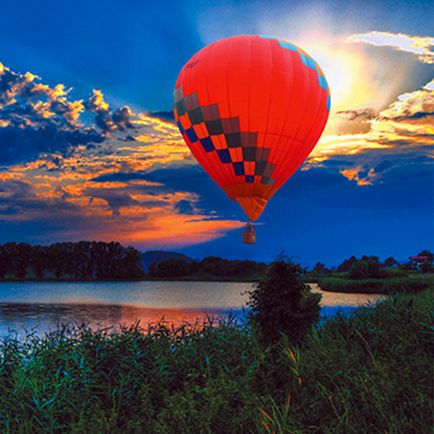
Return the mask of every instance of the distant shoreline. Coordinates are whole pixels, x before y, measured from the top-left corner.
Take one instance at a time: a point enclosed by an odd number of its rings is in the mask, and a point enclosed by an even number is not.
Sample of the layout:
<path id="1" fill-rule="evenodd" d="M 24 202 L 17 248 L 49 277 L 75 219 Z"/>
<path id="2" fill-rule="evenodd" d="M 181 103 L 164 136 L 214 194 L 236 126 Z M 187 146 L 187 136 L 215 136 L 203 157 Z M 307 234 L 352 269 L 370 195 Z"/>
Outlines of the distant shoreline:
<path id="1" fill-rule="evenodd" d="M 50 278 L 45 278 L 41 279 L 35 278 L 26 278 L 22 279 L 16 278 L 6 278 L 0 279 L 0 283 L 21 282 L 58 282 L 62 283 L 67 282 L 76 282 L 80 283 L 95 282 L 126 282 L 169 281 L 192 282 L 219 282 L 250 283 L 254 283 L 258 281 L 258 278 L 247 279 L 247 278 L 240 279 L 219 277 L 215 278 L 198 277 L 198 278 L 191 277 L 181 278 L 183 277 L 171 278 L 166 278 L 158 277 L 154 278 L 148 277 L 150 278 L 112 279 L 114 278 L 106 279 L 86 279 Z"/>
<path id="2" fill-rule="evenodd" d="M 387 295 L 401 293 L 414 293 L 434 286 L 434 273 L 428 273 L 410 276 L 400 277 L 357 279 L 350 279 L 346 277 L 336 277 L 331 275 L 319 277 L 308 274 L 300 277 L 304 284 L 317 284 L 322 291 L 333 293 L 347 293 L 352 294 L 363 293 L 382 294 Z M 86 283 L 111 282 L 115 283 L 128 282 L 202 282 L 243 283 L 252 285 L 260 280 L 261 276 L 257 275 L 250 277 L 239 278 L 219 276 L 190 276 L 181 277 L 144 277 L 127 279 L 123 278 L 119 279 L 82 279 L 60 278 L 39 278 L 29 277 L 20 279 L 18 278 L 6 278 L 0 279 L 0 283 Z"/>

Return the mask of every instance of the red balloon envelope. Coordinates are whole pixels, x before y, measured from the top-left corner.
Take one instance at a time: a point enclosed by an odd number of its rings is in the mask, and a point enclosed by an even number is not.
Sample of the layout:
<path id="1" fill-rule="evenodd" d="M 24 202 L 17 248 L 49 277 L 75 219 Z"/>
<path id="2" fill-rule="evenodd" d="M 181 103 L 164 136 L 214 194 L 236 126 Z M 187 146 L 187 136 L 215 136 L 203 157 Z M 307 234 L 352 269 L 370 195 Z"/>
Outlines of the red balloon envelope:
<path id="1" fill-rule="evenodd" d="M 322 70 L 306 52 L 290 43 L 277 38 L 253 35 L 242 35 L 220 40 L 205 47 L 194 55 L 181 70 L 174 91 L 175 104 L 174 115 L 184 139 L 198 162 L 231 199 L 237 201 L 251 220 L 257 219 L 272 196 L 295 172 L 314 148 L 327 122 L 330 104 L 329 89 Z"/>

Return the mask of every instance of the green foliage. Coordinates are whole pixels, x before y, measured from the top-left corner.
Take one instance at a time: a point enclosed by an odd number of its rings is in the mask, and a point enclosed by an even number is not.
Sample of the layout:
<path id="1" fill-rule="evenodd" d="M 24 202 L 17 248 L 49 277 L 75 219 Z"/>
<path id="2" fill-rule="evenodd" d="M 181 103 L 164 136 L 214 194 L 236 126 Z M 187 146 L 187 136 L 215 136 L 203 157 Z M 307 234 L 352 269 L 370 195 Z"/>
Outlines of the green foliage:
<path id="1" fill-rule="evenodd" d="M 326 274 L 330 273 L 330 269 L 327 268 L 324 263 L 319 262 L 318 261 L 314 267 L 313 266 L 312 273 L 314 275 L 319 275 Z"/>
<path id="2" fill-rule="evenodd" d="M 318 321 L 320 312 L 320 294 L 311 293 L 309 286 L 299 280 L 300 267 L 288 261 L 278 260 L 269 265 L 263 278 L 256 284 L 256 288 L 250 292 L 250 299 L 249 304 L 251 321 L 260 335 L 264 343 L 268 344 L 276 341 L 283 336 L 288 336 L 291 341 L 295 343 L 300 342 L 313 325 Z"/>
<path id="3" fill-rule="evenodd" d="M 361 260 L 358 260 L 352 264 L 351 268 L 349 272 L 349 277 L 353 279 L 374 278 L 382 278 L 386 277 L 387 273 L 380 261 L 378 256 L 363 256 Z"/>
<path id="4" fill-rule="evenodd" d="M 237 280 L 246 279 L 250 280 L 257 279 L 260 275 L 264 273 L 266 267 L 265 264 L 247 260 L 229 260 L 217 257 L 207 257 L 199 261 L 195 261 L 188 258 L 170 259 L 151 264 L 148 271 L 150 277 L 157 278 L 211 279 L 226 280 L 230 279 Z"/>
<path id="5" fill-rule="evenodd" d="M 293 373 L 288 389 L 287 399 L 282 402 L 271 400 L 268 406 L 262 408 L 261 422 L 267 433 L 309 433 L 314 432 L 337 433 L 427 433 L 431 431 L 432 417 L 432 331 L 433 291 L 427 291 L 417 296 L 395 296 L 373 307 L 362 308 L 348 316 L 339 315 L 329 320 L 308 337 L 302 349 L 283 348 Z"/>
<path id="6" fill-rule="evenodd" d="M 173 258 L 154 263 L 149 266 L 148 273 L 149 277 L 158 277 L 173 278 L 185 276 L 195 272 L 197 268 L 196 262 L 185 258 Z"/>
<path id="7" fill-rule="evenodd" d="M 434 273 L 434 264 L 431 262 L 427 261 L 420 264 L 420 269 L 422 272 L 423 273 Z"/>
<path id="8" fill-rule="evenodd" d="M 427 249 L 425 249 L 419 253 L 418 256 L 423 256 L 427 257 L 430 262 L 432 263 L 434 260 L 434 253 Z"/>
<path id="9" fill-rule="evenodd" d="M 324 321 L 307 336 L 302 347 L 295 347 L 285 337 L 272 347 L 263 347 L 249 328 L 231 322 L 219 325 L 208 323 L 203 326 L 174 328 L 162 323 L 144 332 L 136 326 L 113 333 L 85 329 L 63 329 L 40 338 L 30 334 L 24 342 L 9 337 L 0 344 L 0 432 L 5 433 L 175 433 L 362 433 L 391 433 L 430 432 L 432 420 L 432 330 L 433 292 L 428 291 L 417 295 L 393 297 L 373 307 L 362 308 L 349 316 L 340 316 Z"/>
<path id="10" fill-rule="evenodd" d="M 384 266 L 388 268 L 390 268 L 394 267 L 398 265 L 398 263 L 395 258 L 391 257 L 388 257 L 384 262 Z"/>
<path id="11" fill-rule="evenodd" d="M 419 292 L 434 285 L 434 275 L 422 275 L 400 276 L 395 273 L 396 277 L 377 279 L 362 279 L 356 280 L 343 277 L 324 277 L 319 280 L 319 286 L 325 291 L 356 293 L 378 293 L 383 294 L 412 293 Z"/>
<path id="12" fill-rule="evenodd" d="M 378 256 L 363 256 L 359 259 L 354 256 L 344 260 L 338 267 L 337 271 L 341 273 L 347 273 L 348 277 L 355 279 L 380 278 L 384 278 L 388 277 L 396 271 L 410 272 L 413 271 L 419 271 L 423 273 L 434 273 L 434 253 L 426 249 L 418 253 L 417 257 L 410 257 L 409 261 L 399 265 L 395 258 L 391 257 L 387 258 L 382 264 Z M 312 273 L 315 274 L 322 274 L 320 273 Z"/>
<path id="13" fill-rule="evenodd" d="M 143 277 L 140 252 L 133 247 L 125 247 L 116 242 L 94 242 L 83 241 L 74 243 L 70 242 L 52 244 L 48 246 L 30 245 L 26 243 L 7 243 L 0 246 L 0 278 L 10 277 L 11 278 L 22 279 L 30 277 L 41 279 L 50 274 L 59 279 L 63 278 L 79 280 L 86 279 L 131 279 Z"/>
<path id="14" fill-rule="evenodd" d="M 357 258 L 355 256 L 351 256 L 351 257 L 343 261 L 342 264 L 339 265 L 337 269 L 338 272 L 346 272 L 350 271 L 353 265 L 357 262 Z"/>

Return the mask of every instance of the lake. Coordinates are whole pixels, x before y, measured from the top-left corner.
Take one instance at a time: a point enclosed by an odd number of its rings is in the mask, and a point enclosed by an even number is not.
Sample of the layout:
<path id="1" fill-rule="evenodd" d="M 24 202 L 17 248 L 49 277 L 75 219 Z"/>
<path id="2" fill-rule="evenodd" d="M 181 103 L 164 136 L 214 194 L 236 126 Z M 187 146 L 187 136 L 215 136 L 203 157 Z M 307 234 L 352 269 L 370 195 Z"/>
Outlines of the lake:
<path id="1" fill-rule="evenodd" d="M 34 330 L 39 334 L 54 330 L 61 324 L 86 324 L 94 328 L 117 326 L 121 324 L 130 325 L 139 321 L 142 326 L 162 320 L 179 325 L 184 322 L 193 323 L 204 320 L 208 316 L 219 318 L 224 318 L 231 314 L 242 317 L 244 307 L 248 299 L 248 292 L 252 287 L 252 283 L 216 282 L 144 281 L 138 282 L 0 282 L 0 337 L 13 333 L 20 337 L 28 331 Z M 312 284 L 312 290 L 322 294 L 322 316 L 334 315 L 337 311 L 348 311 L 362 305 L 375 302 L 383 296 L 375 294 L 356 294 L 322 292 L 317 285 Z"/>

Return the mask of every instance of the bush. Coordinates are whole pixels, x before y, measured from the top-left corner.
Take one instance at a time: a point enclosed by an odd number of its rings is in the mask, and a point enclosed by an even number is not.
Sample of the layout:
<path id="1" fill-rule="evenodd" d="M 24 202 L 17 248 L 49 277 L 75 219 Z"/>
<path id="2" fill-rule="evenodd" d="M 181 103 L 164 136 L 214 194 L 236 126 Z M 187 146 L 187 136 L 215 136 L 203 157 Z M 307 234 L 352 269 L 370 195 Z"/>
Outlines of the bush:
<path id="1" fill-rule="evenodd" d="M 384 278 L 387 276 L 387 272 L 379 260 L 378 256 L 363 256 L 361 260 L 358 260 L 353 263 L 349 272 L 349 277 L 353 279 L 374 278 Z"/>
<path id="2" fill-rule="evenodd" d="M 357 262 L 357 258 L 354 256 L 349 257 L 351 258 L 346 259 L 338 266 L 337 271 L 340 272 L 347 272 L 352 268 L 353 264 Z"/>
<path id="3" fill-rule="evenodd" d="M 311 273 L 314 275 L 316 275 L 327 274 L 331 272 L 329 268 L 326 267 L 323 263 L 319 262 L 317 262 L 315 266 L 313 268 Z"/>
<path id="4" fill-rule="evenodd" d="M 283 347 L 291 370 L 288 399 L 282 402 L 273 401 L 263 409 L 262 422 L 267 424 L 268 428 L 265 432 L 288 433 L 426 433 L 432 432 L 432 396 L 433 392 L 432 373 L 432 324 L 433 294 L 431 290 L 415 296 L 394 296 L 376 305 L 359 309 L 350 315 L 338 315 L 325 322 L 308 337 L 300 351 Z"/>
<path id="5" fill-rule="evenodd" d="M 255 289 L 250 292 L 249 306 L 251 310 L 249 316 L 252 323 L 261 336 L 263 342 L 267 344 L 274 342 L 285 335 L 294 343 L 300 342 L 304 336 L 319 319 L 320 309 L 320 294 L 315 294 L 311 292 L 309 287 L 299 280 L 300 267 L 288 261 L 279 260 L 270 264 L 266 271 L 265 275 L 257 284 Z"/>
<path id="6" fill-rule="evenodd" d="M 150 277 L 163 277 L 172 278 L 181 277 L 189 274 L 195 271 L 197 267 L 197 263 L 189 259 L 177 258 L 172 258 L 166 260 L 155 263 L 153 263 L 149 266 L 148 273 Z"/>
<path id="7" fill-rule="evenodd" d="M 360 279 L 356 280 L 339 277 L 324 277 L 319 280 L 319 286 L 324 291 L 356 293 L 376 293 L 385 294 L 408 293 L 415 293 L 434 286 L 434 277 L 431 275 L 415 275 L 417 276 L 403 277 L 394 277 L 386 279 Z"/>
<path id="8" fill-rule="evenodd" d="M 433 273 L 434 271 L 434 264 L 431 262 L 423 262 L 420 266 L 420 271 L 421 269 L 422 273 Z"/>

